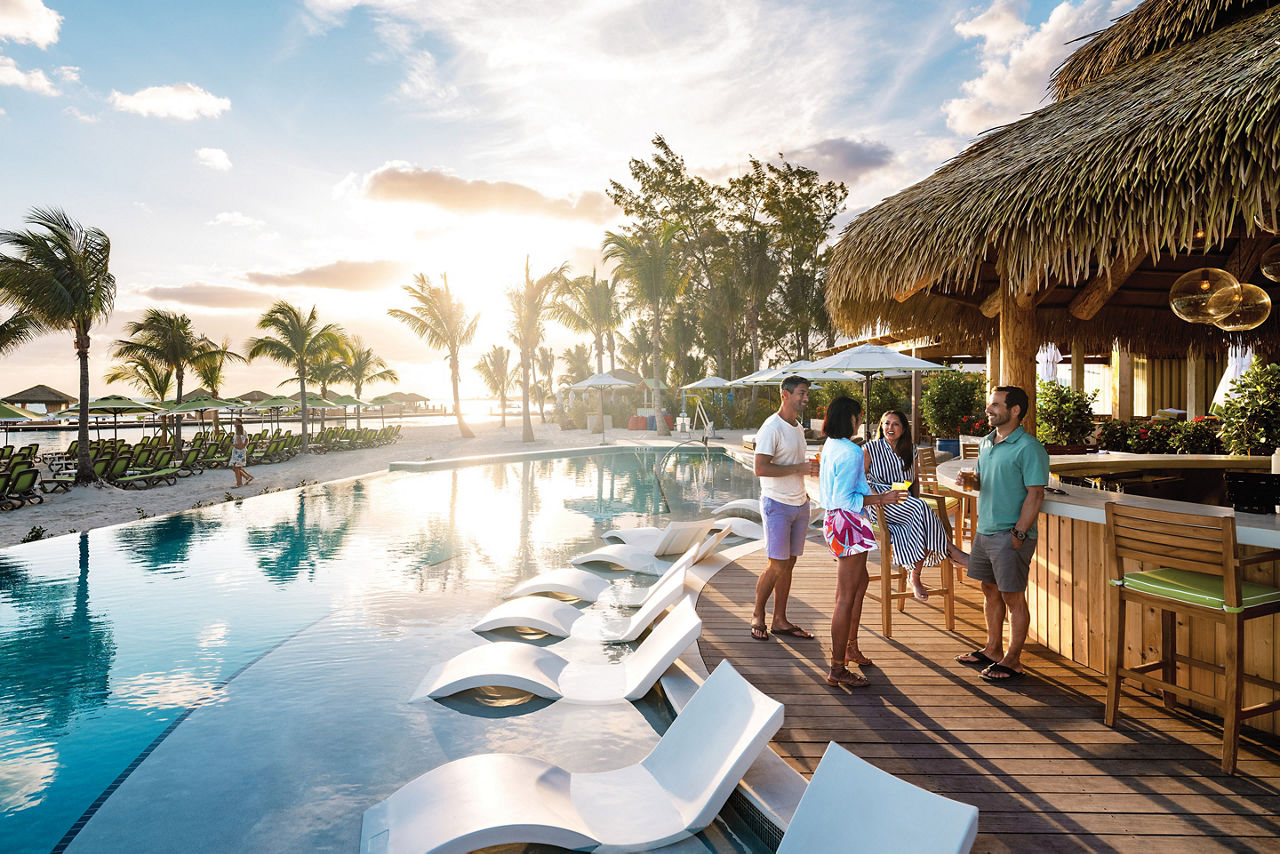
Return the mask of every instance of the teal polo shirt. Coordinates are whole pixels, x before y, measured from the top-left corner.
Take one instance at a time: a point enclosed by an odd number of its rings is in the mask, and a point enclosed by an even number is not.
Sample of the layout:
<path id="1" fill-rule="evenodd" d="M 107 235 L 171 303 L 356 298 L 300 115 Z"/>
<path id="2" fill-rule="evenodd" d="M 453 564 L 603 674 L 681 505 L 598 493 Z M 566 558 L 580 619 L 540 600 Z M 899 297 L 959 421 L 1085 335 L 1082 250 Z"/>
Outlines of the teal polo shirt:
<path id="1" fill-rule="evenodd" d="M 981 479 L 978 503 L 978 532 L 986 536 L 1010 530 L 1017 524 L 1025 498 L 1027 486 L 1047 486 L 1049 475 L 1049 456 L 1041 443 L 1018 425 L 1002 442 L 995 442 L 998 433 L 994 431 L 982 439 L 975 469 Z M 1031 538 L 1038 536 L 1034 521 L 1027 535 Z"/>

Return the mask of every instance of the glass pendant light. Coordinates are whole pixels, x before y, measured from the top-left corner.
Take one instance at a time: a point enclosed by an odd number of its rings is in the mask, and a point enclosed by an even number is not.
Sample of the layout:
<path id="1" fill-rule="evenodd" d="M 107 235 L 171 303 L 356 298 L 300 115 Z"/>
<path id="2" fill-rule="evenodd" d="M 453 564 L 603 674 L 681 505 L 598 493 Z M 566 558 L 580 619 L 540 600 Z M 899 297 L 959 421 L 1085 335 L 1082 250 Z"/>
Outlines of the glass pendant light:
<path id="1" fill-rule="evenodd" d="M 1271 299 L 1264 289 L 1250 283 L 1243 283 L 1238 286 L 1239 300 L 1235 308 L 1228 314 L 1215 321 L 1215 325 L 1227 331 L 1245 331 L 1253 329 L 1265 322 L 1269 316 L 1271 308 Z M 1209 302 L 1209 308 L 1212 312 L 1214 300 L 1219 300 L 1223 303 L 1230 302 L 1228 294 L 1224 291 L 1216 294 Z"/>
<path id="2" fill-rule="evenodd" d="M 1280 242 L 1266 250 L 1260 260 L 1260 269 L 1264 276 L 1273 281 L 1280 282 Z"/>
<path id="3" fill-rule="evenodd" d="M 1169 292 L 1169 304 L 1174 313 L 1187 322 L 1211 324 L 1233 312 L 1240 305 L 1241 297 L 1236 278 L 1223 269 L 1205 267 L 1190 271 L 1177 279 Z"/>

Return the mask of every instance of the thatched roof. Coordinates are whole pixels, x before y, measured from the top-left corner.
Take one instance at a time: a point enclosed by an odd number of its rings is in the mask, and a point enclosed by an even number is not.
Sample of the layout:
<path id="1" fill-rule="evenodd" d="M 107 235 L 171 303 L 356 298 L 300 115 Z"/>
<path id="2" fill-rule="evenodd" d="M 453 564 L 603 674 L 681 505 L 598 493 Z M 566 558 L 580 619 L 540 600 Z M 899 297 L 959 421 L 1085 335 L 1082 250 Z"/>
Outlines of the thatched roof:
<path id="1" fill-rule="evenodd" d="M 3 398 L 4 401 L 18 405 L 36 404 L 57 405 L 76 403 L 78 399 L 45 385 L 37 385 Z"/>
<path id="2" fill-rule="evenodd" d="M 237 396 L 239 399 L 249 403 L 256 403 L 274 396 L 264 391 L 258 390 L 253 390 Z"/>
<path id="3" fill-rule="evenodd" d="M 1071 95 L 1106 75 L 1137 60 L 1188 42 L 1228 25 L 1247 15 L 1277 4 L 1277 0 L 1149 0 L 1119 18 L 1107 29 L 1090 37 L 1088 42 L 1074 52 L 1052 75 L 1050 89 L 1056 98 L 1061 99 Z"/>
<path id="4" fill-rule="evenodd" d="M 916 297 L 896 308 L 885 301 L 926 281 L 934 294 L 952 298 L 928 310 L 948 328 L 974 335 L 971 321 L 991 330 L 994 323 L 971 309 L 1001 283 L 1010 289 L 1024 282 L 1043 291 L 1055 286 L 1058 301 L 1065 301 L 1090 278 L 1128 258 L 1150 252 L 1144 269 L 1158 280 L 1176 253 L 1179 269 L 1150 285 L 1167 287 L 1177 273 L 1205 264 L 1186 254 L 1198 230 L 1205 233 L 1203 244 L 1225 257 L 1234 241 L 1255 231 L 1253 217 L 1280 200 L 1280 8 L 1266 9 L 1166 52 L 1129 60 L 1075 94 L 982 138 L 929 177 L 861 214 L 847 227 L 832 257 L 827 305 L 838 326 L 849 335 L 866 331 L 879 319 L 901 332 L 893 317 L 919 317 L 927 300 Z M 1171 328 L 1171 338 L 1207 344 L 1226 335 L 1211 327 L 1189 325 L 1137 305 L 1084 324 L 1064 314 L 1056 324 L 1052 302 L 1041 308 L 1041 335 L 1048 339 L 1058 325 L 1073 334 L 1151 335 L 1155 323 Z M 1141 9 L 1167 6 L 1166 0 L 1149 0 Z M 1247 333 L 1233 335 L 1231 341 L 1249 341 Z M 1205 6 L 1205 0 L 1188 0 L 1187 6 Z"/>

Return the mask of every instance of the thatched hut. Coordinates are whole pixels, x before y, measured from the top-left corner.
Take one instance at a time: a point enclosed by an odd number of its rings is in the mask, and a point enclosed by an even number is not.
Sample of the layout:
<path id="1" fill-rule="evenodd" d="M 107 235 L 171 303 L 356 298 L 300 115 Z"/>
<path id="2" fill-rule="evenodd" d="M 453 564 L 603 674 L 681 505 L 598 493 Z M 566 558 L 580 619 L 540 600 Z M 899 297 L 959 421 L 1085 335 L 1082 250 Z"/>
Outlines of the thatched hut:
<path id="1" fill-rule="evenodd" d="M 45 385 L 40 384 L 2 398 L 5 402 L 24 407 L 35 405 L 45 406 L 45 412 L 52 413 L 57 412 L 78 402 L 77 398 Z"/>
<path id="2" fill-rule="evenodd" d="M 1228 333 L 1212 325 L 1185 323 L 1170 311 L 1167 292 L 1176 277 L 1200 266 L 1226 268 L 1244 282 L 1270 286 L 1257 267 L 1274 236 L 1260 225 L 1275 225 L 1280 194 L 1280 11 L 1273 2 L 1148 0 L 1078 49 L 1052 77 L 1054 104 L 989 133 L 930 176 L 856 217 L 841 236 L 830 268 L 827 305 L 838 327 L 852 336 L 886 325 L 903 335 L 941 334 L 957 347 L 972 347 L 999 337 L 999 376 L 1003 382 L 1034 388 L 1035 351 L 1043 341 L 1065 342 L 1095 352 L 1116 347 L 1157 356 L 1182 356 L 1222 351 L 1230 344 L 1252 345 L 1267 353 L 1280 352 L 1280 322 L 1274 316 L 1252 331 Z"/>

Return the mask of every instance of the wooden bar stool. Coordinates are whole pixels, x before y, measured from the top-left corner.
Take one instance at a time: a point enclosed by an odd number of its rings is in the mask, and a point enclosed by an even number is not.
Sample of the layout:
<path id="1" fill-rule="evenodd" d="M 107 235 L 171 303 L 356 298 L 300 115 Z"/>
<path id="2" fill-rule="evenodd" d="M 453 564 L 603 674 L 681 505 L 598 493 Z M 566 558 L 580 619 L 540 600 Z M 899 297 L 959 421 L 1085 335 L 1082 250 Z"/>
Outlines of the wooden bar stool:
<path id="1" fill-rule="evenodd" d="M 934 448 L 925 447 L 917 450 L 916 477 L 922 492 L 926 491 L 942 497 L 943 501 L 940 517 L 948 523 L 949 534 L 958 548 L 963 548 L 962 530 L 964 526 L 962 494 L 943 488 L 937 478 L 937 463 Z M 963 583 L 963 573 L 960 568 L 953 566 L 955 584 Z M 976 530 L 976 502 L 974 508 L 974 530 Z M 953 512 L 955 516 L 954 526 L 950 523 Z"/>
<path id="2" fill-rule="evenodd" d="M 892 637 L 892 606 L 895 601 L 900 612 L 905 609 L 906 600 L 913 598 L 913 593 L 907 590 L 907 569 L 903 567 L 894 567 L 892 561 L 892 545 L 882 505 L 876 505 L 875 510 L 880 568 L 880 573 L 869 575 L 867 598 L 880 602 L 882 622 L 882 635 L 887 638 Z M 932 587 L 926 584 L 925 588 L 930 595 L 937 593 L 944 596 L 944 614 L 947 630 L 954 631 L 954 571 L 950 557 L 944 557 L 940 565 L 940 587 Z M 936 505 L 943 525 L 950 540 L 950 526 L 944 510 L 946 500 L 940 495 L 921 492 L 919 497 L 928 505 Z M 896 579 L 898 591 L 892 590 Z"/>
<path id="3" fill-rule="evenodd" d="M 1109 577 L 1111 587 L 1108 635 L 1108 691 L 1104 716 L 1105 725 L 1115 727 L 1122 680 L 1129 679 L 1161 692 L 1166 706 L 1172 707 L 1178 698 L 1195 699 L 1222 715 L 1224 723 L 1222 769 L 1229 774 L 1236 770 L 1240 721 L 1280 710 L 1280 701 L 1243 706 L 1243 683 L 1247 681 L 1280 692 L 1280 683 L 1243 673 L 1242 662 L 1245 621 L 1280 612 L 1280 588 L 1244 581 L 1243 567 L 1280 558 L 1280 549 L 1244 558 L 1237 556 L 1234 510 L 1203 505 L 1195 514 L 1149 509 L 1111 502 L 1105 504 L 1107 548 L 1111 555 Z M 1161 611 L 1161 659 L 1132 667 L 1123 666 L 1127 603 L 1132 602 Z M 1179 614 L 1220 623 L 1225 631 L 1224 665 L 1205 661 L 1178 652 L 1176 641 L 1176 619 Z M 1225 677 L 1225 696 L 1220 697 L 1177 684 L 1179 664 L 1188 672 L 1199 668 Z M 1138 562 L 1140 566 L 1127 570 L 1125 560 Z"/>
<path id="4" fill-rule="evenodd" d="M 977 518 L 977 502 L 976 498 L 963 494 L 957 494 L 960 501 L 955 528 L 955 542 L 958 548 L 962 548 L 966 539 L 971 543 L 976 530 Z M 962 442 L 960 446 L 960 456 L 962 460 L 977 460 L 981 446 L 977 443 L 971 443 L 967 444 Z"/>

